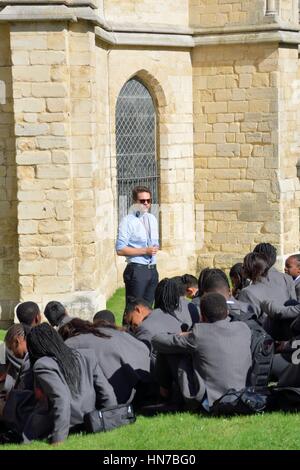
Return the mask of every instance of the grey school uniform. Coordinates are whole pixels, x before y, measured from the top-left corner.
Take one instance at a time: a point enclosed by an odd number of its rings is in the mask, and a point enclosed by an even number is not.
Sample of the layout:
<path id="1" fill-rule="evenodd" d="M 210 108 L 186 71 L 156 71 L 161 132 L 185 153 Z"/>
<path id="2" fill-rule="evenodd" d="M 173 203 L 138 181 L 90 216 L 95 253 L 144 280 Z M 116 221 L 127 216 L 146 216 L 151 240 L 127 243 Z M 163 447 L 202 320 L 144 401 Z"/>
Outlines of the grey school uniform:
<path id="1" fill-rule="evenodd" d="M 188 370 L 179 363 L 178 376 L 178 381 L 181 392 L 186 399 L 202 400 L 206 390 L 209 406 L 230 388 L 240 389 L 245 387 L 247 375 L 252 363 L 250 346 L 251 340 L 251 332 L 247 325 L 242 322 L 230 322 L 226 319 L 212 323 L 203 323 L 195 324 L 191 333 L 185 336 L 162 334 L 155 336 L 152 341 L 154 347 L 159 353 L 173 355 L 188 353 L 192 358 L 192 370 Z"/>
<path id="2" fill-rule="evenodd" d="M 153 363 L 155 360 L 155 350 L 153 350 L 151 341 L 154 336 L 160 333 L 178 333 L 182 332 L 181 327 L 185 322 L 178 319 L 179 318 L 171 315 L 172 314 L 165 313 L 159 309 L 154 309 L 142 322 L 134 333 L 136 338 L 145 343 L 151 352 L 151 359 Z"/>
<path id="3" fill-rule="evenodd" d="M 300 303 L 300 275 L 295 281 L 294 279 L 295 288 L 297 299 Z"/>
<path id="4" fill-rule="evenodd" d="M 241 290 L 239 297 L 239 300 L 250 304 L 252 307 L 258 318 L 263 314 L 262 307 L 262 301 L 271 300 L 282 305 L 287 301 L 291 299 L 296 299 L 295 285 L 292 277 L 285 273 L 278 272 L 275 268 L 271 268 L 266 277 L 262 278 L 259 282 L 252 284 Z"/>
<path id="5" fill-rule="evenodd" d="M 149 349 L 141 342 L 126 332 L 107 327 L 98 329 L 111 338 L 104 338 L 98 337 L 92 334 L 83 334 L 72 337 L 66 340 L 66 344 L 70 347 L 77 349 L 92 349 L 95 353 L 98 363 L 107 379 L 113 388 L 117 399 L 118 403 L 126 403 L 134 393 L 134 387 L 140 382 L 150 382 L 150 356 Z"/>
<path id="6" fill-rule="evenodd" d="M 195 323 L 199 322 L 199 312 L 197 306 L 190 301 L 188 300 L 184 297 L 180 297 L 179 301 L 179 305 L 178 309 L 176 309 L 174 313 L 179 320 L 189 328 Z"/>
<path id="7" fill-rule="evenodd" d="M 33 368 L 35 382 L 35 386 L 41 389 L 47 399 L 48 407 L 43 402 L 39 402 L 33 412 L 28 418 L 23 433 L 23 437 L 25 442 L 49 436 L 52 443 L 63 441 L 68 435 L 70 427 L 83 423 L 83 418 L 85 414 L 98 408 L 117 405 L 116 399 L 113 389 L 106 379 L 97 362 L 94 351 L 81 349 L 78 353 L 77 351 L 80 370 L 80 380 L 78 393 L 76 396 L 72 396 L 69 388 L 58 364 L 56 360 L 50 357 L 43 357 L 36 361 Z"/>

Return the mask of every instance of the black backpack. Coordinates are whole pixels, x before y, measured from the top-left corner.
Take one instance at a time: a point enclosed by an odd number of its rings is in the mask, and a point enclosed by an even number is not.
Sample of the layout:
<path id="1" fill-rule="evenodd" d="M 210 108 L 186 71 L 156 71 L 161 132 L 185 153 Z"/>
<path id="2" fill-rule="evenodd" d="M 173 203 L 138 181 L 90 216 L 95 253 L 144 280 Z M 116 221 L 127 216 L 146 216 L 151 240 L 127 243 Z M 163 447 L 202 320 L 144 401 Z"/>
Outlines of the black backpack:
<path id="1" fill-rule="evenodd" d="M 268 393 L 257 392 L 254 387 L 246 387 L 240 390 L 230 389 L 227 392 L 214 402 L 210 410 L 211 415 L 216 416 L 223 416 L 246 415 L 256 413 L 260 413 L 266 410 L 268 401 Z"/>
<path id="2" fill-rule="evenodd" d="M 271 370 L 274 353 L 274 341 L 272 338 L 255 319 L 255 315 L 251 314 L 247 315 L 246 314 L 236 315 L 230 315 L 232 321 L 242 321 L 247 324 L 251 331 L 251 343 L 252 365 L 247 378 L 247 385 L 252 386 L 257 390 L 267 387 Z"/>

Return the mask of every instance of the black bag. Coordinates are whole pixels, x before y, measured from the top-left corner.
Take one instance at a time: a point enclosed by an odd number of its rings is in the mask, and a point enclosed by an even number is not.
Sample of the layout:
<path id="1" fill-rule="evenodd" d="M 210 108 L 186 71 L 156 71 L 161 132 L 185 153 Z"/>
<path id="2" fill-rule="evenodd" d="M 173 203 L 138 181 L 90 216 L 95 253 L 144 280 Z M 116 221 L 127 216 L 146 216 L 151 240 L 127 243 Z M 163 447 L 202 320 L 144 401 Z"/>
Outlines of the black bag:
<path id="1" fill-rule="evenodd" d="M 126 404 L 113 407 L 105 408 L 87 413 L 84 417 L 84 421 L 85 429 L 89 432 L 94 433 L 108 431 L 119 427 L 125 425 L 134 423 L 136 421 L 136 417 L 133 408 L 131 404 Z"/>
<path id="2" fill-rule="evenodd" d="M 254 387 L 257 389 L 263 389 L 268 385 L 274 354 L 274 341 L 272 338 L 256 320 L 254 315 L 250 313 L 248 314 L 244 314 L 238 315 L 230 314 L 231 321 L 242 321 L 247 324 L 251 331 L 251 345 L 252 365 L 247 378 L 247 385 Z"/>
<path id="3" fill-rule="evenodd" d="M 279 387 L 274 386 L 271 390 L 270 404 L 270 408 L 272 411 L 277 410 L 285 411 L 285 412 L 289 411 L 300 412 L 300 387 L 289 387 L 291 386 L 283 387 L 285 386 Z"/>
<path id="4" fill-rule="evenodd" d="M 214 416 L 226 415 L 227 416 L 240 415 L 244 415 L 251 414 L 264 411 L 266 409 L 268 397 L 267 394 L 257 393 L 253 387 L 247 387 L 238 391 L 234 389 L 230 389 L 222 396 L 214 402 L 210 410 L 211 414 Z"/>

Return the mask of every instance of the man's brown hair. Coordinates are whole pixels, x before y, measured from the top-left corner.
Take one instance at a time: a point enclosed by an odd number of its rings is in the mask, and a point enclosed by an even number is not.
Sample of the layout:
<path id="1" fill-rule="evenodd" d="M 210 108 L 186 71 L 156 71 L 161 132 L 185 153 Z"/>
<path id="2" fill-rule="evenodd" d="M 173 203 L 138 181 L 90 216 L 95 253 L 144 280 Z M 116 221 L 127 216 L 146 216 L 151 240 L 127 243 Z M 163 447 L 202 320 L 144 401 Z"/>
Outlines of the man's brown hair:
<path id="1" fill-rule="evenodd" d="M 138 198 L 138 194 L 144 192 L 146 192 L 150 194 L 150 198 L 152 198 L 152 194 L 150 189 L 148 187 L 144 186 L 137 186 L 133 188 L 132 193 L 133 201 L 136 202 L 137 202 Z"/>

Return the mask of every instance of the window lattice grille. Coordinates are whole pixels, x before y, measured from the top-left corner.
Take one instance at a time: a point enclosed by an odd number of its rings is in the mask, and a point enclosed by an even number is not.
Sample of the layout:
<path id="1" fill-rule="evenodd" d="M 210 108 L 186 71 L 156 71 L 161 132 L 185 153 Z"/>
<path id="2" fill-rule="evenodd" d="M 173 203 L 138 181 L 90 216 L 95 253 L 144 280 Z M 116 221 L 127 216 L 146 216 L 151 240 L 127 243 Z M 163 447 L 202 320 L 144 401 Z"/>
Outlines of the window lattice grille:
<path id="1" fill-rule="evenodd" d="M 150 188 L 152 192 L 153 204 L 158 204 L 158 177 L 156 154 L 156 113 L 150 93 L 144 85 L 136 79 L 131 79 L 122 88 L 117 101 L 116 112 L 116 134 L 117 168 L 118 200 L 119 206 L 119 219 L 127 214 L 128 209 L 132 203 L 132 187 L 139 185 L 144 185 Z"/>

